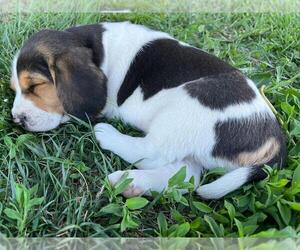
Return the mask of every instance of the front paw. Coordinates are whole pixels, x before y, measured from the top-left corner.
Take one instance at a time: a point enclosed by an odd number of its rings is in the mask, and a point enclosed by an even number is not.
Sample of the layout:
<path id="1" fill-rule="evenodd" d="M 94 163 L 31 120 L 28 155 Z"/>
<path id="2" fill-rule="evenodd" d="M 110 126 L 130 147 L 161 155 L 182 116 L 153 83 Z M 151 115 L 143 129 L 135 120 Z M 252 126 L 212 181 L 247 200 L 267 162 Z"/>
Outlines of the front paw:
<path id="1" fill-rule="evenodd" d="M 99 123 L 94 127 L 96 139 L 99 141 L 101 147 L 104 149 L 113 151 L 114 146 L 121 135 L 121 133 L 111 125 L 106 123 Z"/>

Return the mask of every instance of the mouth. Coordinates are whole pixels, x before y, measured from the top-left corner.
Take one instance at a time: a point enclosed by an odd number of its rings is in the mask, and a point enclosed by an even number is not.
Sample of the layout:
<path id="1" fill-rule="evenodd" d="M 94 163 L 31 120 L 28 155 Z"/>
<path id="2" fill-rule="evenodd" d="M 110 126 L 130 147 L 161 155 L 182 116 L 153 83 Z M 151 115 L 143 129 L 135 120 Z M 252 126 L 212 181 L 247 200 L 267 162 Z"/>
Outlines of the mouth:
<path id="1" fill-rule="evenodd" d="M 19 125 L 23 128 L 26 129 L 27 127 L 26 121 L 22 121 L 22 123 L 21 121 Z"/>
<path id="2" fill-rule="evenodd" d="M 14 124 L 18 126 L 19 126 L 25 130 L 30 131 L 32 130 L 30 128 L 35 124 L 31 124 L 31 123 L 29 120 L 25 119 L 20 119 L 22 120 L 17 119 L 13 119 Z"/>
<path id="3" fill-rule="evenodd" d="M 25 121 L 20 120 L 16 121 L 17 120 L 13 119 L 14 124 L 23 128 L 26 129 L 27 126 Z"/>
<path id="4" fill-rule="evenodd" d="M 40 116 L 36 117 L 30 117 L 27 113 L 26 118 L 22 116 L 22 120 L 21 117 L 15 117 L 17 118 L 12 117 L 12 120 L 15 125 L 20 127 L 27 131 L 34 132 L 41 132 L 48 131 L 54 129 L 60 125 L 60 124 L 68 122 L 71 118 L 67 115 L 56 115 L 58 114 L 48 117 L 44 117 Z"/>
<path id="5" fill-rule="evenodd" d="M 25 130 L 29 130 L 28 127 L 28 126 L 25 121 L 21 122 L 15 122 L 16 125 L 19 126 Z"/>

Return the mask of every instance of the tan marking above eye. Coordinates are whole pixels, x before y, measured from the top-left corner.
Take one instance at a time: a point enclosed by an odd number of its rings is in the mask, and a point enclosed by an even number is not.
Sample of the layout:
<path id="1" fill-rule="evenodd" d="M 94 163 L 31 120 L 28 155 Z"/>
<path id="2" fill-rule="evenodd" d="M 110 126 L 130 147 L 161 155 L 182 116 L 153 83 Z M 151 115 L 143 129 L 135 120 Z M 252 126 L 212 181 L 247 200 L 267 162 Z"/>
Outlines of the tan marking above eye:
<path id="1" fill-rule="evenodd" d="M 65 113 L 62 105 L 57 95 L 56 87 L 51 83 L 46 83 L 44 84 L 36 85 L 35 90 L 34 88 L 34 93 L 30 93 L 26 94 L 26 98 L 30 99 L 37 107 L 43 110 L 48 112 L 52 112 L 61 114 Z"/>
<path id="2" fill-rule="evenodd" d="M 30 89 L 30 87 L 42 84 L 49 83 L 49 79 L 45 76 L 39 73 L 34 72 L 30 72 L 26 70 L 23 70 L 19 75 L 19 83 L 22 90 L 25 91 L 29 89 Z"/>
<path id="3" fill-rule="evenodd" d="M 53 83 L 49 81 L 47 77 L 39 73 L 27 71 L 28 70 L 24 70 L 19 73 L 19 83 L 25 97 L 30 100 L 39 108 L 47 112 L 53 112 L 61 114 L 65 111 L 64 110 L 60 101 L 57 94 L 56 88 Z"/>
<path id="4" fill-rule="evenodd" d="M 24 70 L 25 71 L 20 72 L 19 77 L 19 84 L 21 89 L 24 90 L 28 89 L 30 80 L 30 76 L 29 78 L 30 73 L 28 71 Z"/>
<path id="5" fill-rule="evenodd" d="M 251 152 L 243 152 L 238 155 L 235 160 L 236 163 L 243 166 L 247 166 L 260 165 L 264 164 L 271 160 L 278 152 L 280 148 L 277 138 L 271 137 L 261 146 L 256 150 Z"/>

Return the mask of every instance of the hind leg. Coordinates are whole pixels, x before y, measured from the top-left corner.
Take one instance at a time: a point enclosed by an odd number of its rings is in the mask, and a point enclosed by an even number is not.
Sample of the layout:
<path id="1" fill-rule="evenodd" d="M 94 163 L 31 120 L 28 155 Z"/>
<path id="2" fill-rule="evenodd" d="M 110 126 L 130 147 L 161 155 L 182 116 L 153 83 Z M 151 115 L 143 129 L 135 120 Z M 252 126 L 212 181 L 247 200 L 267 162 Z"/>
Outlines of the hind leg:
<path id="1" fill-rule="evenodd" d="M 159 168 L 144 170 L 128 170 L 128 178 L 133 178 L 133 180 L 129 187 L 122 193 L 126 197 L 130 197 L 142 195 L 150 195 L 150 191 L 162 192 L 166 187 L 167 189 L 169 179 L 184 166 L 186 166 L 186 177 L 185 181 L 188 181 L 193 175 L 195 180 L 195 187 L 199 186 L 199 181 L 202 168 L 199 166 L 188 164 L 184 162 L 176 162 L 178 163 L 168 164 Z M 112 185 L 115 185 L 126 171 L 116 171 L 108 176 L 109 180 Z M 187 190 L 182 190 L 183 193 L 187 192 Z"/>

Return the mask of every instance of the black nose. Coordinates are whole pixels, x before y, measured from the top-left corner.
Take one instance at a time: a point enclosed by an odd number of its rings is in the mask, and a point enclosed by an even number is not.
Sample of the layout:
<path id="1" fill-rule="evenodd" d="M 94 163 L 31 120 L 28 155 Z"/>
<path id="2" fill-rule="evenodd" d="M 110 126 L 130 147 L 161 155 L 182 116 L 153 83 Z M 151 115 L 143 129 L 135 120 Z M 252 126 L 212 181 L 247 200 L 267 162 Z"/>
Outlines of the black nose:
<path id="1" fill-rule="evenodd" d="M 22 113 L 22 114 L 13 117 L 13 121 L 17 124 L 23 126 L 21 127 L 25 127 L 27 119 L 26 115 Z"/>

